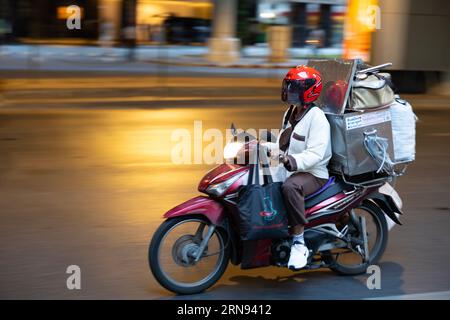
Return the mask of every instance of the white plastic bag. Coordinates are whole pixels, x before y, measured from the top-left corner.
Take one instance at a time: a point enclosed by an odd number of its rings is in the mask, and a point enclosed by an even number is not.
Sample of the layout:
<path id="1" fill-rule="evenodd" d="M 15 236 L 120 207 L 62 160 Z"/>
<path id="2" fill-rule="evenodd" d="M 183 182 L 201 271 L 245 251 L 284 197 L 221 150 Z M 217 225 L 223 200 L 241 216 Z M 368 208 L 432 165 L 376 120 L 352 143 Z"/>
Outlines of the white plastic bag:
<path id="1" fill-rule="evenodd" d="M 409 162 L 415 160 L 416 126 L 417 117 L 413 112 L 411 105 L 407 101 L 403 100 L 396 96 L 395 100 L 390 106 L 391 117 L 393 137 L 394 157 L 396 162 Z"/>

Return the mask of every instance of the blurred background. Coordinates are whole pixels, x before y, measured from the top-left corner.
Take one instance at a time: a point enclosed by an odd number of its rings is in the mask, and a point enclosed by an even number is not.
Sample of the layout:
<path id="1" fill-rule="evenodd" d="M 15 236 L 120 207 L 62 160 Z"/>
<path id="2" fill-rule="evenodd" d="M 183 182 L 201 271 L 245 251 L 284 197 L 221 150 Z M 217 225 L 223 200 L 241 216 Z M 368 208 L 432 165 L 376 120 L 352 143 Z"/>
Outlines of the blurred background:
<path id="1" fill-rule="evenodd" d="M 248 65 L 287 62 L 291 65 L 301 60 L 314 56 L 329 58 L 360 58 L 373 64 L 379 64 L 389 61 L 394 63 L 393 71 L 396 82 L 404 91 L 423 92 L 441 82 L 448 82 L 449 61 L 448 57 L 449 35 L 448 3 L 444 0 L 432 0 L 426 3 L 418 0 L 385 1 L 369 0 L 298 0 L 294 1 L 272 0 L 188 0 L 184 1 L 160 0 L 1 0 L 0 23 L 0 38 L 3 45 L 3 55 L 19 49 L 7 45 L 20 45 L 30 60 L 44 59 L 53 52 L 55 58 L 67 55 L 94 57 L 101 54 L 103 58 L 120 56 L 121 52 L 115 48 L 130 49 L 126 57 L 143 61 L 187 63 L 211 63 L 217 65 Z M 81 21 L 79 28 L 69 28 L 66 21 L 71 18 L 73 4 L 79 8 L 78 15 Z M 83 50 L 92 47 L 103 50 Z M 46 46 L 52 46 L 53 51 Z"/>
<path id="2" fill-rule="evenodd" d="M 168 209 L 197 194 L 197 182 L 214 165 L 204 164 L 175 165 L 171 162 L 172 132 L 183 127 L 193 134 L 193 121 L 202 121 L 203 130 L 217 128 L 224 131 L 233 122 L 240 128 L 279 128 L 285 107 L 280 100 L 281 80 L 289 68 L 315 57 L 361 59 L 373 65 L 392 62 L 391 75 L 401 97 L 410 101 L 417 116 L 417 159 L 395 186 L 404 201 L 403 225 L 391 231 L 388 248 L 381 262 L 382 290 L 367 290 L 366 276 L 338 277 L 326 270 L 296 274 L 276 268 L 243 271 L 232 265 L 214 289 L 203 294 L 185 298 L 322 299 L 402 297 L 413 293 L 450 298 L 450 239 L 447 235 L 450 227 L 449 172 L 450 142 L 450 2 L 446 0 L 296 0 L 4 0 L 0 1 L 0 299 L 23 298 L 176 298 L 159 286 L 150 274 L 147 264 L 148 241 Z M 66 267 L 74 263 L 82 269 L 82 290 L 69 291 L 66 287 Z"/>

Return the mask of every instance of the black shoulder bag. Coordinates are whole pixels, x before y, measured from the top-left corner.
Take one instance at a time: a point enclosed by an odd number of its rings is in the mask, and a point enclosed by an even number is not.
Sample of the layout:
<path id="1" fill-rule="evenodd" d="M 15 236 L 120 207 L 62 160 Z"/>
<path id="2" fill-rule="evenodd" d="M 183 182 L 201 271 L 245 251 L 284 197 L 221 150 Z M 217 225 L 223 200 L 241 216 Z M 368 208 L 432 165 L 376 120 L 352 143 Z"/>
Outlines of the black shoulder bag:
<path id="1" fill-rule="evenodd" d="M 259 170 L 260 151 L 258 142 L 256 153 L 256 160 L 250 168 L 247 185 L 240 190 L 238 200 L 238 207 L 240 214 L 240 231 L 241 239 L 245 241 L 250 240 L 281 238 L 289 236 L 287 215 L 281 190 L 282 182 L 274 182 L 270 173 L 267 176 L 267 183 L 264 185 L 260 185 Z"/>

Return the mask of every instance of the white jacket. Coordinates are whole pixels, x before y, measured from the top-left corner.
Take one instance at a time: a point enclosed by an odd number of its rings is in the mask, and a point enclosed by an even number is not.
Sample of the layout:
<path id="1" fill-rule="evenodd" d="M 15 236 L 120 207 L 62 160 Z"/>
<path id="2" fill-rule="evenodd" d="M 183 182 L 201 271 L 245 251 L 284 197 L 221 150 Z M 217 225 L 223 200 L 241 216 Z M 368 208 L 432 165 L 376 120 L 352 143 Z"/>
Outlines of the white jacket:
<path id="1" fill-rule="evenodd" d="M 314 107 L 309 110 L 297 124 L 291 134 L 289 147 L 285 153 L 293 166 L 291 171 L 286 171 L 286 177 L 298 172 L 308 172 L 319 178 L 325 179 L 329 178 L 327 167 L 329 161 L 332 155 L 331 148 L 330 126 L 323 111 L 318 107 Z M 288 120 L 286 128 L 281 130 L 276 143 L 266 143 L 265 145 L 272 150 L 279 148 L 279 140 L 283 131 L 291 126 Z M 287 110 L 283 117 L 283 126 Z"/>

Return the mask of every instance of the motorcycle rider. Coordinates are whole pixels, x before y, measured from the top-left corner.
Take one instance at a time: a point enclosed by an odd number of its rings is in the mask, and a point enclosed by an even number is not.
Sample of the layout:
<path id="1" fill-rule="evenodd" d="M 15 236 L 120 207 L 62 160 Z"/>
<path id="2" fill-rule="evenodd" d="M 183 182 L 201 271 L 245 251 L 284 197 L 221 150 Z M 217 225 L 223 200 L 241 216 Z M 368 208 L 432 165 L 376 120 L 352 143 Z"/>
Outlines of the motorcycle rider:
<path id="1" fill-rule="evenodd" d="M 303 268 L 307 263 L 309 251 L 305 244 L 303 233 L 304 225 L 308 222 L 305 216 L 305 205 L 304 200 L 306 196 L 311 194 L 323 187 L 329 178 L 327 166 L 331 156 L 330 126 L 323 111 L 312 103 L 320 96 L 322 88 L 322 79 L 320 73 L 311 67 L 301 65 L 289 70 L 283 81 L 281 95 L 282 101 L 288 104 L 289 108 L 284 114 L 282 127 L 276 143 L 268 143 L 264 144 L 271 150 L 271 156 L 278 156 L 286 171 L 287 178 L 282 185 L 282 191 L 286 207 L 293 240 L 288 266 L 290 269 L 297 270 Z"/>

